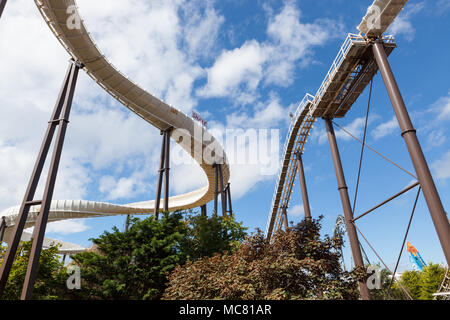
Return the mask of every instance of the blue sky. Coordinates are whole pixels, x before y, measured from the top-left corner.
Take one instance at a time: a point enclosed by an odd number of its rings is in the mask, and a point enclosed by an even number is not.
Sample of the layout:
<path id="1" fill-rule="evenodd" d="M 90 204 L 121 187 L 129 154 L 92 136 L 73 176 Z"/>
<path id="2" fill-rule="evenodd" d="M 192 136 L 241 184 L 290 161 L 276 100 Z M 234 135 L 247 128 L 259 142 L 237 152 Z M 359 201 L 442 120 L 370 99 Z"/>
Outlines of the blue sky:
<path id="1" fill-rule="evenodd" d="M 280 152 L 288 129 L 290 114 L 306 93 L 315 94 L 347 34 L 357 32 L 356 28 L 372 1 L 317 0 L 287 1 L 144 1 L 78 0 L 79 11 L 102 52 L 123 72 L 150 92 L 189 114 L 194 110 L 207 120 L 209 129 L 222 130 L 228 128 L 279 130 Z M 81 199 L 122 203 L 154 199 L 160 144 L 160 132 L 121 106 L 82 72 L 78 84 L 55 194 L 56 199 Z M 0 23 L 0 104 L 4 114 L 0 121 L 0 211 L 20 203 L 49 117 L 67 66 L 68 55 L 50 32 L 32 1 L 20 0 L 8 4 Z M 450 142 L 448 138 L 450 118 L 449 52 L 450 4 L 449 0 L 427 1 L 411 0 L 389 31 L 396 36 L 398 47 L 389 58 L 436 182 L 445 208 L 450 206 Z M 324 215 L 324 233 L 332 233 L 336 216 L 342 212 L 334 173 L 323 124 L 318 120 L 306 147 L 304 161 L 313 216 Z M 265 229 L 277 175 L 261 175 L 259 165 L 231 165 L 231 189 L 236 217 L 252 230 L 258 228 Z M 361 220 L 358 225 L 392 269 L 398 254 L 415 195 L 413 191 Z M 381 79 L 377 74 L 374 85 L 367 143 L 413 172 L 413 169 Z M 356 213 L 364 211 L 407 186 L 413 179 L 368 150 L 365 154 Z M 123 228 L 125 216 L 50 223 L 47 236 L 90 247 L 89 238 L 95 237 L 114 226 Z M 425 260 L 443 263 L 445 260 L 423 197 L 420 198 L 408 239 L 418 249 Z M 174 164 L 171 171 L 171 194 L 180 194 L 202 186 L 205 182 L 197 166 Z M 338 140 L 351 199 L 354 193 L 360 145 L 338 131 Z M 345 117 L 336 121 L 361 138 L 368 95 L 367 89 Z M 303 216 L 299 187 L 295 185 L 288 218 L 297 223 Z M 412 268 L 404 252 L 400 269 Z M 378 261 L 369 248 L 364 246 L 371 260 Z M 351 261 L 346 251 L 346 262 Z"/>

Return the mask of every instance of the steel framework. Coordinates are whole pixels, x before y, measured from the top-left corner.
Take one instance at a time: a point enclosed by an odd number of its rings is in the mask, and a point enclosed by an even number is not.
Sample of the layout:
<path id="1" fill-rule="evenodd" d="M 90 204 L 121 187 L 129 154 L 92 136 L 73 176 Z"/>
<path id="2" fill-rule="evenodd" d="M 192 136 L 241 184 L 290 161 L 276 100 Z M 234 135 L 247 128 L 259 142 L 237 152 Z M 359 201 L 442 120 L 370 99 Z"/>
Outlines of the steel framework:
<path id="1" fill-rule="evenodd" d="M 231 202 L 229 184 L 225 195 L 224 184 L 228 183 L 230 173 L 226 155 L 222 147 L 208 131 L 182 112 L 150 94 L 124 76 L 101 54 L 87 30 L 82 19 L 79 19 L 79 27 L 71 28 L 67 22 L 70 14 L 80 17 L 74 0 L 35 0 L 38 9 L 51 30 L 73 59 L 66 78 L 46 134 L 23 202 L 21 206 L 7 209 L 1 215 L 0 236 L 13 232 L 8 242 L 8 250 L 0 270 L 0 297 L 3 292 L 20 240 L 24 238 L 23 229 L 35 223 L 31 254 L 21 298 L 30 300 L 37 271 L 37 266 L 44 239 L 45 229 L 47 222 L 74 218 L 103 216 L 122 214 L 158 214 L 161 197 L 162 179 L 164 175 L 164 202 L 163 207 L 164 211 L 194 208 L 199 205 L 203 206 L 215 197 L 217 202 L 217 186 L 219 175 L 214 175 L 214 170 L 220 174 L 220 179 L 223 211 L 226 215 L 226 194 L 228 194 L 228 203 L 231 211 Z M 94 81 L 126 107 L 163 132 L 162 154 L 158 179 L 157 198 L 153 201 L 147 201 L 122 205 L 117 205 L 92 201 L 52 200 L 53 191 L 78 72 L 82 67 Z M 180 129 L 187 137 L 181 136 L 174 140 L 195 159 L 203 170 L 208 180 L 207 186 L 189 193 L 169 198 L 169 185 L 170 141 L 172 129 Z M 59 127 L 43 200 L 34 200 L 34 195 L 56 126 Z M 7 0 L 0 0 L 0 16 Z M 220 166 L 220 173 L 214 167 L 216 163 Z M 209 153 L 211 157 L 204 157 Z"/>
<path id="2" fill-rule="evenodd" d="M 46 132 L 26 191 L 14 229 L 5 257 L 0 269 L 0 298 L 4 291 L 26 222 L 30 207 L 40 205 L 40 211 L 35 224 L 32 246 L 27 270 L 21 297 L 23 299 L 31 299 L 34 282 L 37 274 L 38 263 L 41 251 L 52 198 L 67 127 L 79 70 L 83 65 L 72 60 L 69 67 Z M 34 197 L 42 172 L 55 132 L 58 127 L 52 158 L 42 200 L 35 200 Z"/>
<path id="3" fill-rule="evenodd" d="M 284 157 L 274 193 L 266 231 L 267 238 L 270 239 L 273 233 L 282 228 L 283 222 L 286 228 L 287 212 L 295 179 L 295 172 L 298 167 L 303 203 L 309 210 L 309 203 L 306 192 L 302 189 L 306 186 L 301 170 L 302 164 L 298 160 L 304 151 L 307 136 L 317 118 L 323 118 L 325 122 L 345 218 L 353 258 L 355 265 L 364 267 L 358 233 L 364 238 L 381 261 L 383 261 L 355 224 L 357 220 L 406 192 L 419 185 L 423 193 L 448 264 L 450 263 L 450 225 L 426 161 L 391 68 L 387 58 L 396 46 L 394 37 L 382 35 L 409 0 L 375 0 L 358 28 L 366 34 L 353 35 L 349 34 L 315 96 L 307 94 L 298 107 L 291 123 L 284 148 Z M 333 118 L 344 117 L 353 104 L 378 71 L 380 71 L 401 129 L 401 135 L 404 139 L 414 166 L 416 174 L 411 173 L 366 145 L 365 138 L 370 100 L 370 93 L 363 142 L 348 133 L 362 143 L 358 180 L 353 207 L 350 202 L 333 127 Z M 418 180 L 410 186 L 355 218 L 354 213 L 363 153 L 366 146 Z M 365 300 L 369 299 L 369 292 L 365 283 L 360 283 L 361 296 Z M 305 211 L 305 218 L 309 218 L 310 214 Z"/>

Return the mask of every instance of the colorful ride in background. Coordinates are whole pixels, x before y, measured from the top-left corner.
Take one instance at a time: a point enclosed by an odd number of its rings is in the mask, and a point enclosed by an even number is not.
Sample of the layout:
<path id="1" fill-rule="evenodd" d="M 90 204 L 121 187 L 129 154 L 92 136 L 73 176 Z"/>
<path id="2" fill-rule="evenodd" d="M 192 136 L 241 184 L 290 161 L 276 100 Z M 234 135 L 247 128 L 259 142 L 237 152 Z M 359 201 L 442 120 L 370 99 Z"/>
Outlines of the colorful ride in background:
<path id="1" fill-rule="evenodd" d="M 412 264 L 416 266 L 421 272 L 425 266 L 428 266 L 426 264 L 420 255 L 418 251 L 412 244 L 407 241 L 407 251 L 409 254 L 409 258 Z"/>

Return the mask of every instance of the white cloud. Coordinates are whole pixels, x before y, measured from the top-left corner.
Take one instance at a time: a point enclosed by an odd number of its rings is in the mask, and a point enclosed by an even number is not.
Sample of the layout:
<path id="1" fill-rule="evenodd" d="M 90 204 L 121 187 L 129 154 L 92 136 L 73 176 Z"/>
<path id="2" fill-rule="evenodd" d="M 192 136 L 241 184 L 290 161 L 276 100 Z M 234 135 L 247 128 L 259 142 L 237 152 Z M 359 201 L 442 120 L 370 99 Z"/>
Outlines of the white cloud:
<path id="1" fill-rule="evenodd" d="M 420 2 L 418 3 L 412 3 L 406 6 L 403 12 L 396 18 L 387 31 L 387 33 L 396 35 L 396 36 L 400 35 L 404 35 L 406 40 L 410 41 L 414 40 L 415 34 L 415 29 L 411 20 L 415 15 L 422 11 L 425 6 L 425 2 Z"/>
<path id="2" fill-rule="evenodd" d="M 447 96 L 442 97 L 437 100 L 431 107 L 431 110 L 436 113 L 437 113 L 438 120 L 442 120 L 442 121 L 446 120 L 450 120 L 450 91 L 449 91 Z"/>
<path id="3" fill-rule="evenodd" d="M 256 41 L 252 40 L 245 43 L 242 47 L 223 52 L 208 71 L 208 84 L 197 92 L 200 96 L 209 97 L 222 97 L 231 95 L 234 91 L 238 90 L 240 85 L 246 85 L 246 91 L 254 91 L 257 87 L 262 76 L 263 69 L 262 65 L 267 58 L 264 48 Z"/>
<path id="4" fill-rule="evenodd" d="M 186 3 L 182 1 L 151 1 L 135 0 L 128 2 L 99 0 L 95 1 L 78 0 L 80 12 L 100 49 L 119 69 L 153 93 L 187 112 L 197 103 L 192 94 L 193 82 L 203 75 L 203 71 L 196 61 L 198 57 L 208 55 L 214 46 L 219 27 L 225 21 L 213 8 L 213 2 Z M 39 13 L 34 3 L 26 0 L 19 0 L 8 4 L 8 13 L 2 17 L 2 35 L 0 45 L 1 90 L 9 94 L 0 94 L 0 103 L 7 117 L 0 118 L 0 168 L 1 186 L 0 207 L 8 207 L 20 203 L 68 63 L 68 55 L 53 35 Z M 159 155 L 160 139 L 158 130 L 127 110 L 81 72 L 77 86 L 54 196 L 59 199 L 83 198 L 97 186 L 106 199 L 120 199 L 142 195 L 154 185 L 147 182 L 156 174 Z M 111 190 L 106 191 L 103 176 L 109 176 L 114 182 Z M 187 14 L 184 20 L 180 18 L 181 10 Z M 33 54 L 28 53 L 33 47 Z M 41 185 L 37 193 L 42 191 Z"/>
<path id="5" fill-rule="evenodd" d="M 170 183 L 172 186 L 173 191 L 177 194 L 179 194 L 194 190 L 203 187 L 207 185 L 208 181 L 203 171 L 197 163 L 193 163 L 191 164 L 186 164 L 172 165 L 170 172 Z"/>
<path id="6" fill-rule="evenodd" d="M 350 123 L 348 125 L 344 126 L 344 129 L 351 133 L 353 135 L 357 137 L 362 136 L 364 128 L 365 123 L 365 119 L 364 117 L 360 117 L 355 119 Z M 353 139 L 352 137 L 342 130 L 341 130 L 337 128 L 335 133 L 337 138 L 348 141 L 349 140 Z"/>
<path id="7" fill-rule="evenodd" d="M 70 220 L 66 220 L 51 222 L 48 223 L 46 227 L 46 234 L 53 234 L 68 235 L 83 232 L 91 228 L 85 224 L 86 220 L 84 219 L 72 219 Z M 31 227 L 24 230 L 26 232 L 32 235 L 34 231 L 34 227 Z"/>
<path id="8" fill-rule="evenodd" d="M 324 44 L 331 37 L 339 33 L 342 28 L 341 24 L 331 20 L 319 20 L 312 23 L 304 23 L 300 22 L 301 12 L 293 2 L 287 2 L 279 14 L 274 16 L 270 16 L 267 28 L 268 39 L 264 41 L 248 40 L 241 47 L 222 52 L 212 67 L 207 70 L 208 76 L 207 84 L 196 93 L 201 97 L 223 97 L 227 96 L 236 99 L 241 103 L 252 103 L 257 97 L 256 90 L 261 83 L 282 86 L 286 86 L 292 83 L 296 67 L 306 65 L 310 60 L 312 47 Z M 333 34 L 328 30 L 333 30 Z"/>
<path id="9" fill-rule="evenodd" d="M 450 151 L 449 151 L 440 159 L 435 161 L 431 164 L 431 168 L 432 168 L 434 172 L 433 175 L 438 179 L 443 179 L 441 180 L 449 179 L 450 177 Z"/>
<path id="10" fill-rule="evenodd" d="M 136 189 L 138 184 L 139 184 L 139 180 L 136 180 L 135 177 L 126 177 L 128 178 L 123 177 L 116 179 L 111 176 L 105 176 L 100 179 L 100 184 L 99 191 L 104 192 L 102 193 L 107 193 L 107 199 L 113 200 L 118 199 L 126 198 L 130 198 L 134 196 L 138 193 Z"/>
<path id="11" fill-rule="evenodd" d="M 447 139 L 446 134 L 446 130 L 443 128 L 440 128 L 433 130 L 428 134 L 427 139 L 427 146 L 436 147 L 440 146 L 445 143 Z"/>
<path id="12" fill-rule="evenodd" d="M 276 97 L 272 97 L 268 102 L 256 107 L 256 111 L 251 115 L 245 114 L 233 114 L 227 118 L 226 124 L 211 122 L 209 130 L 214 133 L 215 138 L 223 138 L 223 143 L 230 165 L 231 175 L 230 180 L 232 187 L 233 199 L 237 199 L 252 191 L 261 183 L 274 179 L 279 167 L 280 161 L 280 157 L 281 143 L 278 131 L 272 132 L 270 128 L 277 128 L 284 117 L 276 115 L 281 115 L 286 114 L 286 108 L 283 108 Z M 270 112 L 274 112 L 272 119 L 266 117 Z"/>
<path id="13" fill-rule="evenodd" d="M 188 47 L 190 56 L 195 56 L 207 58 L 211 55 L 216 46 L 216 42 L 219 32 L 221 26 L 225 20 L 223 16 L 219 15 L 213 7 L 214 1 L 209 1 L 205 3 L 200 0 L 192 1 L 186 3 L 183 9 L 183 13 L 188 21 L 184 31 L 185 37 Z"/>
<path id="14" fill-rule="evenodd" d="M 439 10 L 441 13 L 446 11 L 450 9 L 450 2 L 447 0 L 438 0 L 436 4 L 437 10 Z"/>
<path id="15" fill-rule="evenodd" d="M 203 76 L 204 72 L 197 60 L 202 57 L 210 55 L 215 46 L 219 28 L 224 20 L 213 8 L 213 2 L 192 1 L 194 2 L 160 0 L 150 1 L 136 0 L 114 4 L 110 9 L 110 0 L 99 0 L 95 1 L 79 0 L 80 12 L 94 38 L 108 58 L 122 71 L 150 92 L 174 106 L 188 113 L 197 103 L 192 93 L 194 82 Z"/>
<path id="16" fill-rule="evenodd" d="M 398 122 L 395 116 L 390 120 L 379 125 L 373 130 L 371 134 L 374 139 L 377 140 L 389 135 L 393 134 L 399 127 Z"/>
<path id="17" fill-rule="evenodd" d="M 152 93 L 186 112 L 196 107 L 199 98 L 211 96 L 222 96 L 241 103 L 255 102 L 259 95 L 258 87 L 271 84 L 285 86 L 292 82 L 297 65 L 302 66 L 311 56 L 311 48 L 324 43 L 328 35 L 326 25 L 332 21 L 302 22 L 300 10 L 291 2 L 287 3 L 277 15 L 269 15 L 265 41 L 248 40 L 239 46 L 219 53 L 217 40 L 225 19 L 213 7 L 214 2 L 170 0 L 93 1 L 78 0 L 81 15 L 100 49 L 120 70 Z M 32 2 L 23 0 L 8 3 L 8 12 L 2 18 L 2 35 L 0 39 L 0 88 L 4 94 L 0 94 L 0 104 L 5 115 L 0 120 L 0 208 L 20 204 L 49 117 L 61 85 L 69 56 L 53 35 Z M 146 195 L 151 198 L 159 157 L 160 139 L 159 132 L 117 102 L 81 71 L 79 78 L 56 186 L 54 199 L 68 199 L 98 196 L 111 200 L 130 198 Z M 266 128 L 277 126 L 283 121 L 289 121 L 287 110 L 273 94 L 268 100 L 255 103 L 252 110 L 233 114 L 217 126 Z M 274 177 L 261 174 L 260 165 L 246 164 L 232 166 L 232 178 L 236 197 L 242 196 L 258 184 Z M 198 178 L 199 166 L 173 165 L 171 184 L 172 190 L 177 193 L 201 186 L 205 180 Z M 208 80 L 200 97 L 194 92 L 194 83 L 202 79 Z M 207 70 L 200 63 L 211 63 L 211 67 Z"/>
<path id="18" fill-rule="evenodd" d="M 278 96 L 273 96 L 266 102 L 260 103 L 256 105 L 254 109 L 250 115 L 246 113 L 242 112 L 235 112 L 227 116 L 227 127 L 250 128 L 265 128 L 274 127 L 278 126 L 281 121 L 284 120 L 289 121 L 288 110 L 281 105 Z"/>
<path id="19" fill-rule="evenodd" d="M 288 215 L 290 216 L 299 217 L 304 215 L 304 211 L 303 204 L 294 205 L 294 206 L 288 210 Z"/>
<path id="20" fill-rule="evenodd" d="M 272 41 L 269 45 L 270 59 L 267 66 L 265 84 L 273 84 L 281 86 L 285 86 L 289 85 L 293 82 L 294 78 L 295 69 L 298 65 L 302 67 L 306 66 L 310 61 L 312 48 L 323 44 L 328 40 L 342 33 L 342 24 L 332 20 L 324 19 L 318 20 L 313 23 L 301 23 L 301 12 L 292 2 L 288 2 L 279 14 L 270 18 L 267 29 L 267 33 Z"/>
<path id="21" fill-rule="evenodd" d="M 46 233 L 52 233 L 57 234 L 66 235 L 83 232 L 89 229 L 89 227 L 85 224 L 85 220 L 79 219 L 73 219 L 71 220 L 66 220 L 48 223 L 47 227 L 46 228 Z"/>
<path id="22" fill-rule="evenodd" d="M 358 137 L 362 136 L 364 128 L 365 122 L 365 117 L 358 117 L 348 124 L 342 127 L 347 131 L 353 135 L 353 136 Z M 316 125 L 311 132 L 311 140 L 317 142 L 320 146 L 328 141 L 327 133 L 324 126 L 318 126 Z M 334 126 L 335 134 L 336 138 L 347 141 L 354 139 L 348 134 L 336 126 Z M 377 117 L 372 117 L 372 119 L 369 119 L 369 123 L 375 119 Z"/>

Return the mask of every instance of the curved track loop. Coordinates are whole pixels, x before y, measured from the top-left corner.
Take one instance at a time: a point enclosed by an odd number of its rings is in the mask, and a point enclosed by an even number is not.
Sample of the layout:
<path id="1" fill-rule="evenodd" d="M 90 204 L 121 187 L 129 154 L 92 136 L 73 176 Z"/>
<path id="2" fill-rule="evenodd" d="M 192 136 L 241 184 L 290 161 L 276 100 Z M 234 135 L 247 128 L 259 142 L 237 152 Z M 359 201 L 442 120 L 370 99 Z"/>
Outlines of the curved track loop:
<path id="1" fill-rule="evenodd" d="M 106 91 L 129 109 L 160 130 L 164 130 L 172 127 L 171 137 L 193 157 L 203 170 L 208 180 L 208 185 L 200 189 L 184 194 L 169 198 L 169 211 L 192 208 L 203 205 L 214 199 L 215 174 L 214 163 L 222 163 L 224 185 L 229 181 L 230 171 L 225 152 L 219 142 L 207 131 L 190 117 L 157 98 L 138 86 L 118 71 L 105 57 L 99 50 L 80 18 L 80 28 L 69 29 L 67 23 L 69 16 L 79 16 L 74 0 L 34 0 L 44 19 L 56 37 L 74 60 L 82 63 L 87 74 Z M 48 222 L 69 219 L 129 214 L 152 214 L 154 210 L 154 200 L 121 205 L 93 201 L 77 200 L 54 200 L 51 204 Z M 18 215 L 19 205 L 3 211 L 0 216 L 6 216 L 7 227 L 4 239 L 9 239 L 9 235 Z M 33 206 L 30 210 L 27 222 L 25 227 L 31 227 L 36 219 L 41 206 Z"/>

